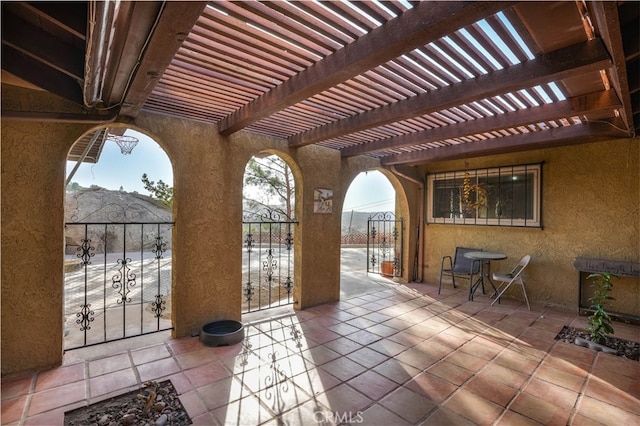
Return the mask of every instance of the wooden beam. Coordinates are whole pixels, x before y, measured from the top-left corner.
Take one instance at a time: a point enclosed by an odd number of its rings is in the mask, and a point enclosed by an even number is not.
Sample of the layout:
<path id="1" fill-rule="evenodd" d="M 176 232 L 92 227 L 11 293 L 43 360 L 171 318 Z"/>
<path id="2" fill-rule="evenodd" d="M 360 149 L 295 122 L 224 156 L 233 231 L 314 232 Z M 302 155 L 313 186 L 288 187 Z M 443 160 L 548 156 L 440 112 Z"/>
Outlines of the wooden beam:
<path id="1" fill-rule="evenodd" d="M 8 45 L 42 63 L 80 81 L 84 79 L 84 52 L 68 44 L 6 10 L 2 13 L 2 43 Z"/>
<path id="2" fill-rule="evenodd" d="M 129 77 L 135 73 L 141 53 L 157 19 L 162 6 L 162 2 L 142 1 L 129 1 L 120 3 L 116 20 L 117 26 L 111 44 L 111 54 L 108 61 L 103 84 L 102 99 L 108 107 L 117 104 L 122 101 L 129 84 Z"/>
<path id="3" fill-rule="evenodd" d="M 637 29 L 640 28 L 640 18 L 637 18 L 632 21 L 624 25 L 621 29 L 622 36 L 623 42 L 623 48 L 625 56 L 626 62 L 636 58 L 640 57 L 640 31 Z"/>
<path id="4" fill-rule="evenodd" d="M 627 70 L 629 78 L 628 82 L 630 96 L 640 91 L 640 59 L 635 59 L 628 62 L 627 66 Z M 636 110 L 640 109 L 640 105 L 632 101 L 630 105 L 636 105 Z"/>
<path id="5" fill-rule="evenodd" d="M 79 105 L 83 105 L 83 101 L 81 84 L 76 80 L 67 75 L 47 66 L 31 57 L 26 55 L 7 45 L 2 44 L 2 69 L 40 88 L 66 99 Z"/>
<path id="6" fill-rule="evenodd" d="M 265 117 L 323 91 L 414 49 L 425 45 L 465 26 L 472 24 L 485 17 L 510 7 L 512 2 L 430 2 L 418 2 L 413 8 L 366 34 L 303 71 L 246 105 L 220 122 L 219 128 L 220 134 L 229 135 Z"/>
<path id="7" fill-rule="evenodd" d="M 78 38 L 82 40 L 86 39 L 88 12 L 88 8 L 89 2 L 25 2 L 21 5 L 37 15 L 42 19 L 51 23 Z"/>
<path id="8" fill-rule="evenodd" d="M 626 66 L 625 53 L 624 51 L 617 2 L 592 1 L 588 4 L 593 10 L 595 17 L 595 21 L 600 34 L 612 58 L 612 64 L 608 70 L 608 74 L 611 79 L 611 84 L 621 99 L 623 108 L 620 115 L 623 121 L 624 126 L 628 131 L 630 136 L 633 132 L 633 114 L 629 91 Z"/>
<path id="9" fill-rule="evenodd" d="M 538 107 L 519 110 L 481 119 L 467 121 L 457 124 L 430 129 L 344 148 L 341 152 L 343 157 L 368 154 L 389 149 L 395 149 L 471 135 L 481 134 L 495 130 L 513 128 L 533 123 L 543 122 L 563 117 L 579 116 L 596 112 L 611 112 L 621 106 L 620 102 L 613 90 L 609 90 L 573 98 L 563 101 L 543 105 Z"/>
<path id="10" fill-rule="evenodd" d="M 564 48 L 540 56 L 535 59 L 433 91 L 428 92 L 351 117 L 333 122 L 293 136 L 289 138 L 289 147 L 299 147 L 338 137 L 347 134 L 438 111 L 476 100 L 498 95 L 548 82 L 561 80 L 573 76 L 610 67 L 609 56 L 601 41 L 596 39 Z"/>
<path id="11" fill-rule="evenodd" d="M 480 141 L 442 147 L 407 153 L 392 155 L 380 158 L 381 164 L 386 166 L 391 165 L 418 165 L 440 161 L 501 154 L 548 148 L 627 137 L 624 133 L 616 129 L 615 125 L 599 122 L 553 128 L 547 130 L 515 135 Z"/>
<path id="12" fill-rule="evenodd" d="M 142 108 L 146 100 L 153 90 L 160 77 L 168 66 L 204 9 L 206 2 L 195 1 L 179 2 L 168 1 L 163 3 L 161 14 L 145 50 L 144 55 L 126 94 L 120 111 L 123 116 L 135 117 Z"/>

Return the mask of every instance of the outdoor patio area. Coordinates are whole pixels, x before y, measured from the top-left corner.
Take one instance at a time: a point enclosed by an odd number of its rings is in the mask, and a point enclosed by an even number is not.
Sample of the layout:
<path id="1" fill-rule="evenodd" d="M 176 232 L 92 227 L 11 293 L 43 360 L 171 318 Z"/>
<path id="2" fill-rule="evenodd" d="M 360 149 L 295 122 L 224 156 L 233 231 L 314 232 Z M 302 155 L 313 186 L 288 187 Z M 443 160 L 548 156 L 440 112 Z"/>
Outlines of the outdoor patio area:
<path id="1" fill-rule="evenodd" d="M 300 312 L 282 310 L 247 319 L 246 338 L 242 344 L 215 348 L 203 346 L 197 336 L 171 340 L 168 332 L 67 352 L 62 368 L 2 380 L 2 424 L 63 424 L 64 412 L 139 388 L 145 381 L 170 379 L 194 424 L 212 425 L 225 424 L 255 425 L 264 424 L 310 425 L 342 423 L 392 425 L 417 424 L 445 425 L 486 424 L 598 424 L 621 425 L 640 424 L 640 363 L 555 340 L 562 326 L 586 327 L 586 318 L 534 304 L 529 312 L 524 304 L 504 298 L 500 305 L 490 306 L 491 299 L 481 294 L 469 303 L 466 289 L 446 289 L 438 296 L 437 286 L 424 284 L 397 284 L 377 278 L 370 291 Z M 638 327 L 615 322 L 615 336 L 638 341 Z"/>

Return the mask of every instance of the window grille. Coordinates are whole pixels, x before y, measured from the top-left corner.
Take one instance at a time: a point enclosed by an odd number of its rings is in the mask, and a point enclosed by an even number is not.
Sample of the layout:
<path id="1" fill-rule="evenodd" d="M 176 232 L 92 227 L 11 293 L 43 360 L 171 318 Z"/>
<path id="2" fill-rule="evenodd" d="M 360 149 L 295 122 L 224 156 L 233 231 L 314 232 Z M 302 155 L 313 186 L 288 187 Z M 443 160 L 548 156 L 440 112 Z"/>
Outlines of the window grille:
<path id="1" fill-rule="evenodd" d="M 427 174 L 427 223 L 523 227 L 542 227 L 541 211 L 542 163 L 537 164 L 516 165 L 492 168 L 443 172 Z"/>

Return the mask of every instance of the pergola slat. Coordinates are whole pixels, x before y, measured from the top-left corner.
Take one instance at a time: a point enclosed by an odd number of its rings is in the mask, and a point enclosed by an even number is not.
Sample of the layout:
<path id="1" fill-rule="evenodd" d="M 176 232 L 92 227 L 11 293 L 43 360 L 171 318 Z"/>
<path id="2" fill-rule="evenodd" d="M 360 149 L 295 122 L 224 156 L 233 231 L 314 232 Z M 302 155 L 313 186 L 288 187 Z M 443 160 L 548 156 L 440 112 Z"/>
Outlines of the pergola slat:
<path id="1" fill-rule="evenodd" d="M 221 122 L 219 127 L 222 134 L 228 135 L 279 110 L 296 103 L 312 95 L 361 73 L 372 67 L 388 61 L 396 57 L 403 51 L 409 51 L 441 37 L 454 29 L 468 25 L 489 14 L 509 7 L 510 3 L 433 3 L 425 2 L 418 5 L 394 19 L 364 35 L 349 45 L 328 56 L 321 62 L 307 69 L 248 104 Z"/>
<path id="2" fill-rule="evenodd" d="M 381 125 L 420 114 L 425 114 L 482 98 L 497 95 L 546 82 L 561 80 L 570 76 L 609 67 L 609 55 L 600 41 L 593 40 L 543 55 L 533 60 L 453 85 L 364 113 L 352 118 L 340 120 L 333 123 L 289 138 L 290 147 L 302 146 L 333 138 L 346 133 L 360 130 L 377 125 Z"/>
<path id="3" fill-rule="evenodd" d="M 416 144 L 433 142 L 455 137 L 485 133 L 500 129 L 520 126 L 538 122 L 543 122 L 562 115 L 574 116 L 603 111 L 612 111 L 620 107 L 619 100 L 612 90 L 604 92 L 582 96 L 553 104 L 547 104 L 542 106 L 530 108 L 475 120 L 471 120 L 452 126 L 445 126 L 413 133 L 384 140 L 373 141 L 362 145 L 346 148 L 341 151 L 343 157 L 358 155 L 389 149 L 409 147 Z"/>

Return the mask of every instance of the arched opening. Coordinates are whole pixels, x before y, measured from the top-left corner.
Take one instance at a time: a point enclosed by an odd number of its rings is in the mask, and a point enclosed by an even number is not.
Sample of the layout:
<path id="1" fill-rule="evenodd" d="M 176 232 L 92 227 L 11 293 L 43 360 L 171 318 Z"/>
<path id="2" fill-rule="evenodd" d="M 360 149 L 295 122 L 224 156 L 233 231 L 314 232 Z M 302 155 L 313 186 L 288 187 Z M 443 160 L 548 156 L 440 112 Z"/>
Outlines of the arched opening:
<path id="1" fill-rule="evenodd" d="M 269 151 L 252 157 L 245 166 L 243 193 L 243 249 L 242 272 L 242 313 L 246 313 L 293 304 L 295 279 L 294 270 L 294 257 L 295 229 L 297 224 L 296 215 L 296 179 L 291 164 L 281 156 Z"/>
<path id="2" fill-rule="evenodd" d="M 396 190 L 388 177 L 379 170 L 371 170 L 358 174 L 351 183 L 346 193 L 342 213 L 341 260 L 341 298 L 343 298 L 376 290 L 379 284 L 387 282 L 393 277 L 401 274 L 401 269 L 386 269 L 390 263 L 401 254 L 396 255 L 396 250 L 401 250 L 402 244 L 400 240 L 402 233 L 398 229 L 396 235 L 393 230 L 398 226 L 396 220 Z M 384 272 L 382 268 L 382 262 L 386 262 Z"/>
<path id="3" fill-rule="evenodd" d="M 65 198 L 64 295 L 64 349 L 68 350 L 171 329 L 171 318 L 173 202 L 173 175 L 171 163 L 166 153 L 153 139 L 135 130 L 123 128 L 100 128 L 84 135 L 71 147 L 67 159 Z"/>

